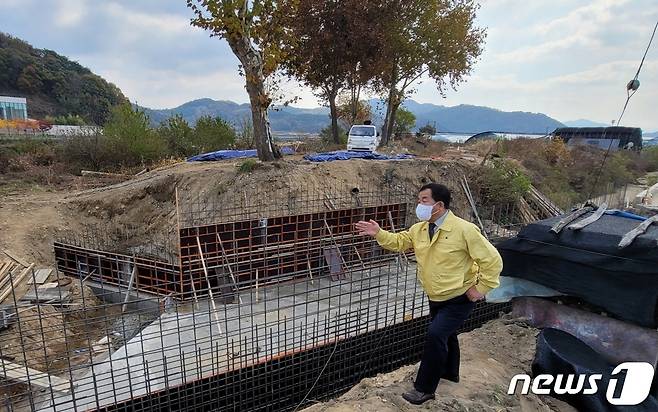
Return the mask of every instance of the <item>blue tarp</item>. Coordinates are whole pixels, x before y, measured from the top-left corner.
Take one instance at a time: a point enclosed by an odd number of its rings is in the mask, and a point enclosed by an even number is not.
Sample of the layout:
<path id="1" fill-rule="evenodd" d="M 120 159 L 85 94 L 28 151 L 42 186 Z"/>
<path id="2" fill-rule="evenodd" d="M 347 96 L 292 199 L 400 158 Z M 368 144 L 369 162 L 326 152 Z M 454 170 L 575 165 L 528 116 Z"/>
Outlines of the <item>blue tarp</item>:
<path id="1" fill-rule="evenodd" d="M 254 148 L 249 150 L 223 150 L 201 154 L 199 155 L 193 156 L 187 159 L 188 162 L 207 161 L 215 161 L 228 159 L 243 158 L 250 158 L 257 157 L 257 152 Z M 282 147 L 281 152 L 285 155 L 294 154 L 294 150 L 289 147 Z"/>
<path id="2" fill-rule="evenodd" d="M 603 213 L 610 215 L 618 216 L 632 219 L 642 221 L 646 220 L 648 218 L 628 212 L 615 209 L 609 209 L 611 210 L 607 210 Z"/>
<path id="3" fill-rule="evenodd" d="M 339 151 L 318 153 L 306 155 L 304 159 L 314 162 L 325 162 L 339 160 L 359 159 L 374 160 L 396 160 L 413 158 L 414 156 L 409 154 L 387 155 L 374 152 Z"/>

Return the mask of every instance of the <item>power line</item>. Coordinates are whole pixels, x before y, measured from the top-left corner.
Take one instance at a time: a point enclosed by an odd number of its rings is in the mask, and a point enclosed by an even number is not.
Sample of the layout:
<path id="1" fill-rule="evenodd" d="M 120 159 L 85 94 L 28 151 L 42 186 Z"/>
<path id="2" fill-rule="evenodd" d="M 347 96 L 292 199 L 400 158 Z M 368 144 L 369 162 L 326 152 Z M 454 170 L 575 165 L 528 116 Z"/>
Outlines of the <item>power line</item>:
<path id="1" fill-rule="evenodd" d="M 623 108 L 615 125 L 619 126 L 627 108 L 630 100 L 637 91 L 640 84 L 638 78 L 646 58 L 648 52 L 651 46 L 657 30 L 658 28 L 658 20 L 655 26 L 636 73 L 633 79 L 626 85 L 627 96 Z M 594 183 L 591 187 L 590 191 L 588 195 L 588 199 L 592 197 L 594 190 L 598 184 L 601 174 L 603 168 L 611 150 L 613 140 L 611 139 L 608 147 L 596 175 Z M 606 127 L 602 136 L 602 139 L 604 139 L 608 130 Z"/>

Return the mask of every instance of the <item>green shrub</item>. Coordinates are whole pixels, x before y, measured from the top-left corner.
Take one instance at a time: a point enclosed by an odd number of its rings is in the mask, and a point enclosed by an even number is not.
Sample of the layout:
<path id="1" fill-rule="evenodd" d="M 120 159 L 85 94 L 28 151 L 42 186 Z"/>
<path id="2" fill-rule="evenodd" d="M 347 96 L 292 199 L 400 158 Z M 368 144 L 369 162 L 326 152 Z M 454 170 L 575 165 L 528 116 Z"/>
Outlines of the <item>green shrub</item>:
<path id="1" fill-rule="evenodd" d="M 414 114 L 410 111 L 403 107 L 400 107 L 397 111 L 395 118 L 394 129 L 393 131 L 395 135 L 398 135 L 410 132 L 415 126 L 416 122 L 416 118 Z"/>
<path id="2" fill-rule="evenodd" d="M 239 149 L 252 149 L 255 147 L 255 143 L 254 130 L 252 121 L 250 117 L 245 116 L 240 119 L 237 125 L 237 138 L 235 146 Z"/>
<path id="3" fill-rule="evenodd" d="M 65 125 L 80 126 L 87 125 L 85 121 L 81 116 L 77 115 L 67 114 L 69 115 L 53 116 L 46 116 L 45 121 L 55 125 Z"/>
<path id="4" fill-rule="evenodd" d="M 16 154 L 21 155 L 26 155 L 32 164 L 43 166 L 47 166 L 54 163 L 58 160 L 56 154 L 56 142 L 40 139 L 32 138 L 28 136 L 19 140 L 12 146 Z"/>
<path id="5" fill-rule="evenodd" d="M 323 143 L 332 144 L 333 142 L 332 130 L 331 125 L 327 125 L 327 126 L 320 130 L 320 137 Z M 341 145 L 346 145 L 348 138 L 348 131 L 343 128 L 339 125 L 338 130 L 339 141 Z"/>
<path id="6" fill-rule="evenodd" d="M 483 203 L 490 206 L 497 205 L 502 206 L 514 203 L 529 190 L 531 183 L 530 178 L 523 173 L 520 168 L 510 161 L 498 158 L 493 160 L 491 165 L 482 167 L 477 171 L 477 175 L 475 179 L 477 187 L 479 187 L 481 199 Z"/>
<path id="7" fill-rule="evenodd" d="M 100 170 L 115 170 L 125 163 L 123 153 L 116 151 L 116 146 L 111 145 L 107 137 L 99 134 L 88 136 L 74 136 L 68 137 L 62 141 L 58 151 L 58 157 L 68 165 L 70 171 L 74 173 L 79 173 L 81 169 Z"/>
<path id="8" fill-rule="evenodd" d="M 232 126 L 224 120 L 218 117 L 203 116 L 198 119 L 193 131 L 192 140 L 195 153 L 201 153 L 231 148 L 235 144 L 236 138 L 236 133 Z"/>
<path id="9" fill-rule="evenodd" d="M 195 154 L 194 141 L 194 131 L 183 117 L 178 114 L 169 118 L 162 123 L 156 131 L 167 144 L 169 154 L 178 157 L 186 157 Z"/>
<path id="10" fill-rule="evenodd" d="M 435 126 L 428 123 L 428 124 L 419 128 L 418 133 L 423 134 L 432 135 L 436 135 L 437 133 L 436 127 Z"/>
<path id="11" fill-rule="evenodd" d="M 658 146 L 650 146 L 642 150 L 641 158 L 644 164 L 645 171 L 649 172 L 658 171 Z"/>
<path id="12" fill-rule="evenodd" d="M 3 147 L 0 147 L 0 175 L 8 172 L 11 160 L 15 155 L 15 153 L 14 153 L 8 149 Z"/>
<path id="13" fill-rule="evenodd" d="M 253 159 L 250 158 L 243 161 L 238 167 L 238 171 L 241 173 L 249 173 L 261 166 L 261 164 L 257 160 Z"/>
<path id="14" fill-rule="evenodd" d="M 165 141 L 150 127 L 148 116 L 142 111 L 127 104 L 123 104 L 112 109 L 110 119 L 104 128 L 104 134 L 112 152 L 122 154 L 123 158 L 122 164 L 128 166 L 132 166 L 157 160 L 165 156 L 167 151 L 167 146 Z"/>
<path id="15" fill-rule="evenodd" d="M 652 159 L 655 153 L 655 166 L 658 170 L 658 152 L 641 154 L 631 151 L 611 151 L 601 169 L 602 162 L 606 152 L 597 148 L 586 146 L 568 146 L 560 139 L 516 139 L 498 141 L 493 144 L 489 142 L 476 143 L 474 147 L 481 155 L 495 153 L 501 157 L 515 159 L 520 162 L 525 172 L 537 188 L 562 208 L 568 208 L 577 203 L 582 203 L 590 197 L 595 197 L 631 183 L 651 169 Z"/>

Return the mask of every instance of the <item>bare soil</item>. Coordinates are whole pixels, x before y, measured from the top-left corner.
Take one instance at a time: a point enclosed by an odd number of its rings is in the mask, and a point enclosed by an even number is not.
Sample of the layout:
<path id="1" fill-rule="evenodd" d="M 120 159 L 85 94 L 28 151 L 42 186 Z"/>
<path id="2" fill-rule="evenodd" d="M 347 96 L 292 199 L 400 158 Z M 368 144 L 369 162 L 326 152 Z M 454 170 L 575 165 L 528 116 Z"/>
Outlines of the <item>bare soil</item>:
<path id="1" fill-rule="evenodd" d="M 369 412 L 430 410 L 464 412 L 468 411 L 487 412 L 514 411 L 530 412 L 539 411 L 559 411 L 568 412 L 577 411 L 572 406 L 553 398 L 533 395 L 508 395 L 507 390 L 511 377 L 519 373 L 529 373 L 535 350 L 536 338 L 539 330 L 500 319 L 489 322 L 477 329 L 459 336 L 461 353 L 460 383 L 441 381 L 435 399 L 420 406 L 409 405 L 400 395 L 411 389 L 419 364 L 404 367 L 392 372 L 363 380 L 344 395 L 336 399 L 307 408 L 306 412 L 341 412 L 362 411 Z"/>
<path id="2" fill-rule="evenodd" d="M 18 187 L 3 195 L 0 204 L 0 248 L 25 261 L 43 264 L 53 264 L 52 246 L 54 239 L 81 236 L 87 232 L 96 232 L 100 235 L 131 228 L 131 240 L 135 245 L 146 244 L 175 230 L 179 221 L 200 208 L 208 209 L 228 207 L 253 209 L 265 199 L 268 206 L 258 208 L 262 213 L 278 213 L 292 198 L 303 202 L 308 198 L 321 198 L 326 192 L 331 196 L 347 196 L 351 188 L 358 187 L 362 189 L 401 185 L 418 188 L 423 184 L 432 181 L 444 183 L 454 191 L 453 209 L 462 216 L 470 212 L 458 182 L 461 176 L 468 173 L 476 162 L 469 158 L 449 160 L 420 159 L 397 161 L 372 161 L 358 160 L 312 163 L 295 156 L 279 162 L 268 164 L 257 163 L 252 171 L 245 173 L 238 170 L 242 160 L 199 163 L 179 163 L 157 169 L 123 182 L 87 190 L 64 189 L 52 190 Z M 178 195 L 178 216 L 176 209 L 176 191 Z"/>
<path id="3" fill-rule="evenodd" d="M 137 244 L 146 244 L 176 228 L 182 218 L 198 207 L 210 209 L 230 206 L 250 209 L 266 200 L 267 206 L 257 209 L 265 214 L 280 210 L 293 199 L 305 201 L 308 197 L 322 197 L 324 193 L 339 196 L 349 195 L 350 188 L 373 189 L 383 186 L 403 185 L 416 188 L 430 181 L 443 183 L 453 190 L 454 198 L 452 207 L 459 216 L 467 217 L 470 211 L 458 181 L 481 163 L 481 157 L 461 150 L 446 149 L 435 157 L 400 161 L 370 161 L 356 160 L 325 163 L 309 163 L 297 155 L 272 164 L 257 163 L 250 172 L 239 172 L 242 160 L 204 163 L 180 163 L 162 167 L 126 181 L 85 190 L 74 187 L 42 188 L 14 186 L 10 189 L 0 187 L 0 248 L 26 262 L 53 265 L 52 241 L 63 236 L 81 236 L 88 230 L 106 233 L 128 227 L 135 228 L 130 237 Z M 392 373 L 365 380 L 339 399 L 314 406 L 311 411 L 399 411 L 422 409 L 456 411 L 527 411 L 574 410 L 557 401 L 533 396 L 512 396 L 505 394 L 509 379 L 516 373 L 527 372 L 534 353 L 536 330 L 495 320 L 476 331 L 462 335 L 462 382 L 458 384 L 447 382 L 441 384 L 437 399 L 419 408 L 410 406 L 399 396 L 411 386 L 417 366 L 408 366 Z M 63 354 L 77 348 L 65 347 L 64 333 L 80 341 L 80 347 L 99 338 L 88 331 L 106 331 L 107 325 L 93 324 L 96 318 L 111 319 L 111 314 L 97 312 L 95 303 L 85 291 L 86 304 L 91 306 L 87 312 L 66 313 L 47 306 L 41 308 L 41 317 L 33 308 L 23 313 L 18 322 L 1 337 L 4 353 L 19 353 L 14 346 L 27 344 L 28 358 L 15 360 L 40 370 L 58 369 L 63 366 L 50 364 L 49 352 Z M 74 301 L 81 299 L 81 290 L 73 290 Z M 21 324 L 24 343 L 15 333 Z M 90 356 L 81 352 L 79 362 L 84 363 Z"/>

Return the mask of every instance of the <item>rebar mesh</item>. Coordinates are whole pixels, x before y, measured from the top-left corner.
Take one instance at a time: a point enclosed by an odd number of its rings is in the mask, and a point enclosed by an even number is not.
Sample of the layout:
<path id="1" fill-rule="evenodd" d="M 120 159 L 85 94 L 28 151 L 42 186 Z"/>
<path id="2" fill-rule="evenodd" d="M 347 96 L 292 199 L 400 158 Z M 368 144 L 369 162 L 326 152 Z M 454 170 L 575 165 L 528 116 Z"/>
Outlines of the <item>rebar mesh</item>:
<path id="1" fill-rule="evenodd" d="M 349 188 L 327 195 L 311 193 L 297 196 L 296 206 L 279 208 L 264 198 L 246 208 L 237 203 L 180 212 L 174 250 L 159 256 L 124 247 L 115 241 L 105 250 L 102 243 L 60 239 L 54 246 L 58 268 L 43 286 L 33 285 L 26 293 L 17 286 L 5 302 L 6 328 L 0 332 L 0 370 L 6 378 L 0 384 L 0 403 L 9 410 L 289 410 L 307 402 L 339 394 L 365 377 L 420 360 L 429 308 L 417 280 L 413 254 L 397 254 L 383 251 L 373 240 L 358 236 L 352 231 L 355 221 L 372 218 L 387 230 L 398 231 L 411 225 L 416 191 L 399 186 L 394 189 Z M 479 304 L 463 330 L 473 329 L 507 309 L 506 305 Z M 26 273 L 38 284 L 35 271 L 25 267 Z M 20 283 L 13 272 L 9 273 L 11 285 Z M 82 238 L 96 239 L 91 232 Z M 100 239 L 114 237 L 99 233 Z"/>

